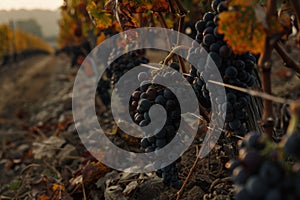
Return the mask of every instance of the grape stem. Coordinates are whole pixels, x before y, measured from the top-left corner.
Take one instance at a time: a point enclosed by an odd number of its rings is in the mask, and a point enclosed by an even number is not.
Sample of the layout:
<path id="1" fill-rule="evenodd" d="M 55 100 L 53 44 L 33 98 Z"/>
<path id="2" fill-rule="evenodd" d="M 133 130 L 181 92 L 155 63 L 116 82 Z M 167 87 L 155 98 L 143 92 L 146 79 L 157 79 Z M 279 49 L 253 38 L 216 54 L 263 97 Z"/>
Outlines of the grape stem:
<path id="1" fill-rule="evenodd" d="M 199 105 L 200 115 L 200 116 L 197 115 L 193 113 L 188 113 L 195 117 L 199 119 L 199 120 L 206 121 L 208 124 L 210 121 L 210 117 L 209 117 L 210 115 L 202 105 Z"/>
<path id="2" fill-rule="evenodd" d="M 187 184 L 190 179 L 190 178 L 194 171 L 199 161 L 203 160 L 205 157 L 206 156 L 200 157 L 203 155 L 203 151 L 207 148 L 204 148 L 205 145 L 210 145 L 208 144 L 210 140 L 211 139 L 207 139 L 209 140 L 206 140 L 206 143 L 203 143 L 197 156 L 191 168 L 190 169 L 188 174 L 186 178 L 183 183 L 182 187 L 180 189 L 177 193 L 177 197 L 176 200 L 180 200 L 180 199 L 183 194 L 184 190 L 187 185 Z M 207 133 L 207 134 L 209 138 L 211 137 L 212 137 L 212 135 L 209 130 Z"/>
<path id="3" fill-rule="evenodd" d="M 210 80 L 207 82 L 212 83 L 218 85 L 219 85 L 230 88 L 231 89 L 239 91 L 250 95 L 251 96 L 260 97 L 264 99 L 270 100 L 270 101 L 282 104 L 286 104 L 290 105 L 294 103 L 294 100 L 287 99 L 271 95 L 267 93 L 262 92 L 240 87 L 232 85 L 219 82 Z"/>
<path id="4" fill-rule="evenodd" d="M 81 183 L 83 195 L 83 199 L 86 200 L 87 200 L 87 198 L 85 188 L 83 180 Z"/>
<path id="5" fill-rule="evenodd" d="M 207 111 L 204 106 L 202 106 L 199 102 L 199 108 L 201 115 L 202 117 L 203 115 L 203 117 L 207 122 L 208 124 L 210 121 L 210 113 L 208 112 Z"/>
<path id="6" fill-rule="evenodd" d="M 178 30 L 177 39 L 177 46 L 179 45 L 180 41 L 180 34 L 182 31 L 182 26 L 184 22 L 185 16 L 185 14 L 181 15 L 183 14 L 179 14 L 178 28 L 177 32 Z M 180 68 L 183 73 L 187 73 L 187 71 L 184 63 L 182 58 L 179 56 L 177 56 L 178 60 L 179 60 Z"/>
<path id="7" fill-rule="evenodd" d="M 200 160 L 200 156 L 199 155 L 201 155 L 203 150 L 202 149 L 204 148 L 201 148 L 199 153 L 194 162 L 193 165 L 190 170 L 186 178 L 183 183 L 182 187 L 180 189 L 177 193 L 177 197 L 176 200 L 180 200 L 181 197 L 188 182 L 191 176 L 197 165 Z M 201 160 L 203 159 L 202 157 Z"/>
<path id="8" fill-rule="evenodd" d="M 186 67 L 182 58 L 183 57 L 181 57 L 178 55 L 177 55 L 179 62 L 182 74 L 183 73 L 187 73 L 188 71 Z"/>
<path id="9" fill-rule="evenodd" d="M 177 14 L 179 18 L 178 20 L 178 24 L 177 33 L 178 31 L 177 40 L 177 45 L 179 45 L 180 39 L 180 34 L 182 31 L 183 26 L 185 17 L 185 14 L 177 13 L 179 14 Z"/>
<path id="10" fill-rule="evenodd" d="M 154 16 L 153 13 L 151 13 L 150 18 L 149 22 L 150 20 L 149 25 L 150 26 L 155 26 Z"/>
<path id="11" fill-rule="evenodd" d="M 160 68 L 152 66 L 148 64 L 140 64 L 140 66 L 146 67 L 150 69 L 157 70 L 161 69 Z"/>
<path id="12" fill-rule="evenodd" d="M 188 12 L 181 3 L 180 0 L 174 0 L 176 5 L 178 9 L 178 13 L 174 8 L 172 3 L 170 0 L 168 1 L 171 9 L 171 13 L 178 16 L 179 17 L 178 21 L 178 25 L 177 32 L 178 30 L 177 39 L 177 46 L 179 45 L 180 41 L 180 34 L 182 31 L 182 29 L 184 22 L 185 17 Z M 186 73 L 187 71 L 187 70 L 184 63 L 182 58 L 179 56 L 177 56 L 179 62 L 180 68 L 183 73 Z"/>
<path id="13" fill-rule="evenodd" d="M 274 43 L 274 38 L 267 36 L 264 43 L 264 50 L 260 56 L 258 63 L 258 64 L 260 75 L 262 79 L 262 88 L 264 92 L 271 95 L 272 94 L 271 83 L 271 76 L 272 62 L 271 58 L 272 52 L 276 43 Z M 273 110 L 272 101 L 267 99 L 263 99 L 263 103 L 264 109 L 262 119 L 262 124 L 264 131 L 264 133 L 268 135 L 270 140 L 272 139 L 274 124 L 275 124 Z M 267 0 L 266 19 L 267 20 L 271 18 L 272 17 L 277 16 L 277 0 Z"/>
<path id="14" fill-rule="evenodd" d="M 180 1 L 181 0 L 174 0 L 174 1 L 176 4 L 179 10 L 180 15 L 186 15 L 188 12 L 184 7 Z"/>
<path id="15" fill-rule="evenodd" d="M 191 115 L 195 117 L 200 120 L 205 121 L 204 117 L 200 116 L 197 115 L 193 113 L 188 113 Z"/>
<path id="16" fill-rule="evenodd" d="M 158 18 L 160 23 L 162 27 L 168 29 L 168 27 L 163 15 L 162 14 L 161 12 L 158 12 Z"/>
<path id="17" fill-rule="evenodd" d="M 176 51 L 183 50 L 188 50 L 189 48 L 189 47 L 181 45 L 182 46 L 177 46 L 174 48 L 172 50 L 167 56 L 164 60 L 163 63 L 165 66 L 173 57 L 175 53 L 176 55 Z M 184 73 L 186 73 L 185 71 Z"/>
<path id="18" fill-rule="evenodd" d="M 168 1 L 170 8 L 170 13 L 175 13 L 176 12 L 174 7 L 173 6 L 173 2 L 172 4 L 171 0 L 168 0 Z"/>
<path id="19" fill-rule="evenodd" d="M 143 13 L 139 13 L 138 15 L 140 28 L 141 27 L 145 26 L 144 25 L 143 20 Z"/>
<path id="20" fill-rule="evenodd" d="M 275 45 L 275 48 L 278 53 L 286 64 L 286 67 L 292 69 L 299 74 L 297 74 L 300 78 L 300 64 L 295 61 L 289 54 L 286 50 L 281 42 L 277 42 Z"/>

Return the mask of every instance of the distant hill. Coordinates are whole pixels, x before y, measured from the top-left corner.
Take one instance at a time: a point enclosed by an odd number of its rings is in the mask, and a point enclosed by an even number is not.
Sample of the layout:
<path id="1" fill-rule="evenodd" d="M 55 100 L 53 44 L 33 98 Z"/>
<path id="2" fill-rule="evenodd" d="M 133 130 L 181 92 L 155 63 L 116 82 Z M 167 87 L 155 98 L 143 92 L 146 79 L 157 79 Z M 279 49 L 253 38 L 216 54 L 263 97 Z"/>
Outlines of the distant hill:
<path id="1" fill-rule="evenodd" d="M 58 25 L 58 21 L 60 17 L 60 13 L 59 10 L 55 11 L 47 10 L 12 10 L 8 11 L 4 10 L 0 10 L 0 23 L 7 23 L 11 20 L 18 21 L 16 20 L 35 19 L 37 22 L 39 26 L 40 24 L 42 31 L 42 35 L 45 37 L 53 37 L 58 35 L 59 29 Z"/>

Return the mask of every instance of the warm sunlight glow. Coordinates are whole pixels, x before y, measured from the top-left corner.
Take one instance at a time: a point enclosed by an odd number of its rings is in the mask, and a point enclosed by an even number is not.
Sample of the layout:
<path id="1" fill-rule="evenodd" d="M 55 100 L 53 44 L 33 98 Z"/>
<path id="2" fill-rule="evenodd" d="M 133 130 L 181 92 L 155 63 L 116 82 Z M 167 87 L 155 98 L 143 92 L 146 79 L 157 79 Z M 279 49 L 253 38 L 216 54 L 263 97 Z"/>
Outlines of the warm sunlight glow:
<path id="1" fill-rule="evenodd" d="M 38 0 L 1 0 L 0 3 L 0 10 L 5 9 L 5 10 L 18 9 L 46 9 L 53 10 L 58 9 L 61 4 L 62 6 L 63 0 L 48 0 L 44 1 Z"/>

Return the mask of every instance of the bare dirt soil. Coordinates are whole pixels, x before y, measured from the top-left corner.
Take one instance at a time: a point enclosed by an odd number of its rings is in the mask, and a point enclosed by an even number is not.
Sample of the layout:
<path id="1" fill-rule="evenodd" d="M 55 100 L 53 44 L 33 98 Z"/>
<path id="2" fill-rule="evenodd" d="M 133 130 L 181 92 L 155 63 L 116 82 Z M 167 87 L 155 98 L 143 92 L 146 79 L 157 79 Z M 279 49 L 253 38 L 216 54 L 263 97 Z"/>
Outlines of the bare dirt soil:
<path id="1" fill-rule="evenodd" d="M 50 55 L 49 56 L 39 55 L 23 61 L 17 64 L 6 66 L 1 69 L 0 76 L 0 85 L 1 90 L 0 97 L 0 116 L 7 116 L 11 117 L 15 114 L 18 109 L 37 109 L 44 102 L 56 93 L 58 91 L 53 91 L 54 88 L 59 89 L 59 83 L 58 81 L 60 73 L 64 74 L 67 70 L 69 64 L 61 57 L 57 57 Z"/>

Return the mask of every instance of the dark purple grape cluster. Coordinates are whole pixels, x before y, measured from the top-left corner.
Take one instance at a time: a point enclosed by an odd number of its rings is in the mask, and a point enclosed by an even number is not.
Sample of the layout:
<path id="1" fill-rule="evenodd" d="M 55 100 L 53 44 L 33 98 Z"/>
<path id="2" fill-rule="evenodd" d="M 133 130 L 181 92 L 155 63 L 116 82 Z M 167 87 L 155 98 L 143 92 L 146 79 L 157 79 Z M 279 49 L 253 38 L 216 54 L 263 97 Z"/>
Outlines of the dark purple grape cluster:
<path id="1" fill-rule="evenodd" d="M 233 53 L 231 48 L 225 43 L 223 35 L 218 34 L 218 14 L 228 9 L 227 8 L 225 2 L 222 0 L 214 0 L 211 5 L 214 12 L 207 12 L 203 17 L 203 19 L 196 22 L 195 27 L 197 31 L 197 35 L 195 39 L 200 45 L 195 43 L 189 51 L 188 60 L 193 59 L 197 59 L 204 49 L 208 54 L 208 59 L 213 60 L 221 75 L 224 83 L 225 83 L 240 87 L 247 88 L 254 86 L 257 81 L 255 74 L 255 67 L 257 60 L 255 56 L 249 53 L 242 55 L 237 55 Z M 211 101 L 218 106 L 219 117 L 225 118 L 225 129 L 236 132 L 234 133 L 243 137 L 248 131 L 246 123 L 249 117 L 246 109 L 251 100 L 250 96 L 232 89 L 226 89 L 226 97 L 216 94 L 212 94 L 216 91 L 210 91 L 207 81 L 212 79 L 215 76 L 209 65 L 205 65 L 200 58 L 199 64 L 200 70 L 197 71 L 196 68 L 192 67 L 189 74 L 188 81 L 193 84 L 194 89 L 200 103 L 204 106 L 208 108 L 211 106 Z"/>
<path id="2" fill-rule="evenodd" d="M 179 178 L 178 174 L 180 170 L 180 160 L 174 162 L 168 166 L 163 168 L 156 171 L 157 176 L 163 179 L 163 183 L 168 186 L 170 186 L 176 189 L 180 189 L 182 185 L 182 181 Z"/>
<path id="3" fill-rule="evenodd" d="M 288 152 L 299 158 L 300 154 L 299 149 L 295 147 L 295 143 L 300 144 L 299 137 L 299 133 L 295 133 L 290 136 L 287 141 L 283 142 L 284 149 L 288 151 L 284 151 L 279 147 L 282 146 L 269 141 L 260 134 L 253 132 L 246 135 L 240 146 L 239 155 L 238 160 L 230 161 L 227 166 L 236 186 L 236 193 L 235 198 L 236 200 L 259 199 L 272 200 L 295 199 L 300 199 L 300 165 L 286 162 L 286 156 Z"/>
<path id="4" fill-rule="evenodd" d="M 156 120 L 150 118 L 149 111 L 152 105 L 157 104 L 163 106 L 166 111 L 167 115 L 166 122 L 163 127 L 158 133 L 153 136 L 141 138 L 141 146 L 145 151 L 146 153 L 158 151 L 160 149 L 164 148 L 175 136 L 178 130 L 180 123 L 181 118 L 181 114 L 180 105 L 174 93 L 169 89 L 163 86 L 156 84 L 147 82 L 146 80 L 153 79 L 172 79 L 172 73 L 165 73 L 157 74 L 150 78 L 147 72 L 142 72 L 138 74 L 138 79 L 141 84 L 139 88 L 132 93 L 130 103 L 130 114 L 132 118 L 135 123 L 142 127 L 150 124 L 152 120 Z M 181 186 L 181 182 L 179 179 L 178 174 L 180 167 L 180 159 L 167 166 L 158 170 L 156 172 L 159 177 L 163 178 L 163 182 L 167 185 L 179 189 Z M 179 70 L 179 66 L 178 63 L 173 63 L 169 66 L 176 70 Z"/>
<path id="5" fill-rule="evenodd" d="M 140 65 L 141 64 L 145 64 L 149 63 L 149 59 L 144 56 L 145 54 L 145 50 L 138 50 L 124 54 L 112 62 L 112 57 L 113 59 L 114 55 L 124 51 L 124 49 L 121 45 L 121 47 L 116 48 L 111 52 L 109 57 L 108 59 L 108 63 L 111 63 L 106 71 L 107 75 L 108 78 L 111 79 L 112 85 L 115 85 L 122 76 L 127 72 L 135 67 Z"/>
<path id="6" fill-rule="evenodd" d="M 102 77 L 98 83 L 97 90 L 97 94 L 101 99 L 103 101 L 104 105 L 109 106 L 111 101 L 111 96 L 109 91 L 111 88 L 111 84 L 114 86 L 125 73 L 131 69 L 142 64 L 144 64 L 149 63 L 149 59 L 148 59 L 144 56 L 146 51 L 142 49 L 127 53 L 121 56 L 115 60 L 113 60 L 115 54 L 122 54 L 123 51 L 124 53 L 124 47 L 120 46 L 121 47 L 115 48 L 113 49 L 108 58 L 107 63 L 111 63 L 108 68 L 105 72 L 105 78 Z"/>
<path id="7" fill-rule="evenodd" d="M 168 118 L 166 124 L 173 127 L 168 129 L 173 131 L 167 134 L 173 135 L 176 131 L 179 125 L 174 126 L 175 123 L 179 123 L 180 117 L 180 109 L 179 104 L 175 96 L 171 90 L 162 87 L 158 85 L 152 84 L 147 84 L 149 85 L 144 85 L 140 87 L 140 89 L 136 91 L 132 94 L 132 98 L 130 104 L 131 105 L 130 110 L 132 116 L 135 123 L 142 127 L 148 125 L 151 121 L 149 114 L 149 111 L 152 105 L 157 104 L 162 105 L 167 110 Z M 164 145 L 156 147 L 161 148 L 169 141 L 164 142 L 157 142 Z M 165 135 L 164 129 L 157 135 Z"/>

